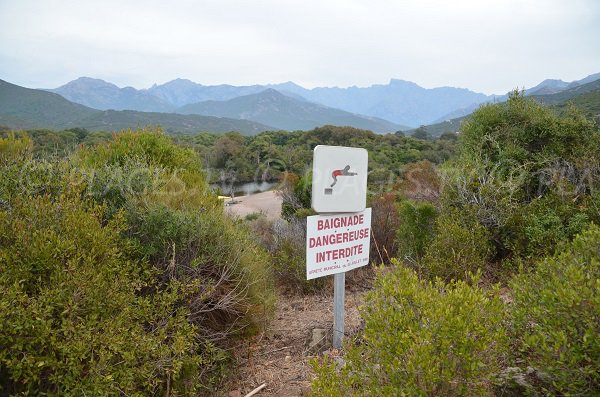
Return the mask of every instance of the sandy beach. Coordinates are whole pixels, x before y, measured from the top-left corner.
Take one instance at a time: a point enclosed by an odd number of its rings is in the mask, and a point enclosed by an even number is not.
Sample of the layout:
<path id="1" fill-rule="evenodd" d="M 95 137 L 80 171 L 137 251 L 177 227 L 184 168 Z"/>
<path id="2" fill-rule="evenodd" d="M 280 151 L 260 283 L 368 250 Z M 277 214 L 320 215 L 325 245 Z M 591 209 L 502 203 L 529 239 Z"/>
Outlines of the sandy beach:
<path id="1" fill-rule="evenodd" d="M 258 193 L 247 196 L 236 197 L 237 204 L 227 205 L 225 205 L 225 211 L 228 213 L 242 218 L 251 213 L 256 213 L 256 212 L 265 214 L 268 219 L 276 219 L 280 217 L 282 201 L 281 197 L 278 196 L 277 191 L 268 191 L 266 192 Z M 229 203 L 229 200 L 225 200 L 225 204 Z"/>

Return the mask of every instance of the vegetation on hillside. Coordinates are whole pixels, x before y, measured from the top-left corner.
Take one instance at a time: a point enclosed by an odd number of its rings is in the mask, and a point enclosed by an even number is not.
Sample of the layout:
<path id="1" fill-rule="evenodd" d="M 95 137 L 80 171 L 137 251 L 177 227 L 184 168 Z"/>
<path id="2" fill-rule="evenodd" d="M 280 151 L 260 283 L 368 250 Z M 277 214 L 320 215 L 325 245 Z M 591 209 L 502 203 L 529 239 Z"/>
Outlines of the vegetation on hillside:
<path id="1" fill-rule="evenodd" d="M 0 283 L 3 293 L 0 299 L 0 373 L 2 393 L 13 394 L 80 395 L 186 395 L 211 394 L 222 378 L 227 356 L 225 349 L 232 338 L 249 334 L 263 326 L 274 299 L 269 257 L 250 237 L 245 227 L 225 216 L 215 195 L 208 191 L 200 160 L 194 151 L 176 146 L 160 131 L 139 131 L 118 133 L 113 140 L 93 147 L 77 149 L 68 159 L 34 158 L 31 152 L 33 143 L 30 138 L 11 135 L 0 140 Z"/>
<path id="2" fill-rule="evenodd" d="M 68 101 L 60 95 L 42 90 L 28 89 L 0 80 L 0 124 L 14 129 L 47 128 L 53 129 L 84 128 L 94 131 L 117 131 L 122 129 L 137 128 L 149 125 L 160 125 L 168 132 L 181 132 L 212 131 L 216 132 L 239 131 L 252 135 L 272 128 L 249 120 L 230 119 L 206 116 L 124 110 L 120 111 L 110 110 L 101 111 Z"/>
<path id="3" fill-rule="evenodd" d="M 229 133 L 219 136 L 207 134 L 176 136 L 176 141 L 189 145 L 199 151 L 211 173 L 211 182 L 222 182 L 225 187 L 229 181 L 251 181 L 267 179 L 281 179 L 285 171 L 302 177 L 311 171 L 312 151 L 316 145 L 331 145 L 361 147 L 369 151 L 369 182 L 371 189 L 380 190 L 384 185 L 392 185 L 407 164 L 425 159 L 437 164 L 442 163 L 454 154 L 455 143 L 451 140 L 420 140 L 398 134 L 379 135 L 372 132 L 348 127 L 325 126 L 306 132 L 265 132 L 253 137 L 245 137 L 235 133 Z"/>
<path id="4" fill-rule="evenodd" d="M 463 124 L 457 156 L 432 174 L 424 164 L 417 167 L 422 172 L 402 176 L 395 189 L 399 217 L 397 253 L 404 263 L 392 261 L 392 272 L 380 276 L 363 309 L 365 332 L 347 345 L 347 352 L 341 365 L 327 358 L 315 363 L 314 395 L 593 395 L 600 393 L 599 373 L 600 349 L 597 319 L 600 312 L 599 252 L 600 242 L 600 131 L 575 108 L 562 116 L 515 91 L 506 103 L 482 106 Z"/>
<path id="5" fill-rule="evenodd" d="M 214 395 L 229 365 L 227 347 L 264 327 L 273 305 L 275 284 L 300 293 L 310 293 L 327 285 L 327 278 L 305 281 L 305 216 L 313 214 L 310 206 L 312 149 L 319 144 L 364 147 L 369 151 L 369 206 L 373 209 L 371 261 L 384 264 L 362 309 L 365 331 L 348 341 L 343 358 L 324 357 L 314 362 L 313 395 L 445 395 L 599 395 L 600 338 L 597 321 L 600 310 L 600 132 L 597 125 L 574 107 L 560 113 L 516 92 L 504 103 L 485 105 L 464 121 L 459 136 L 449 134 L 439 139 L 417 139 L 399 134 L 380 135 L 352 128 L 328 126 L 305 132 L 266 132 L 249 138 L 237 133 L 168 136 L 155 130 L 91 133 L 85 129 L 0 131 L 0 289 L 0 393 L 10 395 Z M 228 218 L 209 184 L 281 179 L 282 218 L 272 222 L 255 213 L 240 221 Z"/>

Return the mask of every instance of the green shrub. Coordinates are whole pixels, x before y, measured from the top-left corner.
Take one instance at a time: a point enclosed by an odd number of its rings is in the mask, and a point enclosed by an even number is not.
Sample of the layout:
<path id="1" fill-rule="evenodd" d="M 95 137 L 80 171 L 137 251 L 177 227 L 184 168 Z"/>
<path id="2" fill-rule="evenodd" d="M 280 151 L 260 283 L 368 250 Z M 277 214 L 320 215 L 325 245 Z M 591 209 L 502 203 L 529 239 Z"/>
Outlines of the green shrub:
<path id="1" fill-rule="evenodd" d="M 249 221 L 253 221 L 257 220 L 262 217 L 264 217 L 264 214 L 260 212 L 254 212 L 247 214 L 244 218 L 244 220 Z"/>
<path id="2" fill-rule="evenodd" d="M 599 329 L 600 307 L 600 228 L 594 225 L 578 236 L 563 252 L 539 262 L 535 270 L 516 276 L 511 285 L 514 295 L 514 304 L 512 310 L 514 333 L 518 348 L 517 365 L 521 364 L 525 373 L 528 367 L 534 368 L 541 376 L 533 382 L 529 392 L 547 395 L 600 395 L 600 342 Z"/>
<path id="3" fill-rule="evenodd" d="M 33 143 L 31 139 L 26 135 L 18 136 L 14 133 L 10 133 L 5 137 L 0 136 L 0 161 L 13 160 L 27 155 L 31 153 L 33 147 Z"/>
<path id="4" fill-rule="evenodd" d="M 307 174 L 301 177 L 292 173 L 284 172 L 281 178 L 281 184 L 282 206 L 281 215 L 284 219 L 289 220 L 293 217 L 299 218 L 314 214 L 311 207 L 312 174 Z"/>
<path id="5" fill-rule="evenodd" d="M 312 293 L 320 290 L 327 285 L 328 277 L 306 280 L 306 220 L 293 217 L 288 221 L 282 220 L 275 221 L 272 225 L 266 239 L 271 240 L 270 247 L 270 251 L 273 258 L 273 267 L 279 283 L 287 288 L 296 292 Z"/>
<path id="6" fill-rule="evenodd" d="M 136 242 L 138 257 L 148 261 L 160 270 L 163 281 L 174 278 L 189 287 L 189 295 L 181 297 L 192 313 L 190 317 L 205 339 L 224 340 L 230 332 L 255 329 L 272 309 L 274 301 L 274 291 L 268 255 L 251 239 L 245 226 L 232 220 L 223 213 L 222 205 L 214 194 L 208 190 L 200 159 L 194 151 L 177 146 L 161 131 L 128 131 L 115 135 L 114 140 L 89 149 L 84 149 L 75 155 L 75 162 L 92 175 L 88 190 L 94 199 L 106 204 L 111 213 L 125 208 L 128 225 L 128 236 Z"/>
<path id="7" fill-rule="evenodd" d="M 176 284 L 166 284 L 158 292 L 151 268 L 146 263 L 129 260 L 130 244 L 119 237 L 126 226 L 118 213 L 109 223 L 103 223 L 103 207 L 81 201 L 76 194 L 57 197 L 43 196 L 15 199 L 9 211 L 0 211 L 0 372 L 2 393 L 14 394 L 59 396 L 72 395 L 164 395 L 169 388 L 172 394 L 195 395 L 200 387 L 199 369 L 210 370 L 223 359 L 220 353 L 195 338 L 196 330 L 187 320 L 188 312 L 177 304 L 179 292 Z"/>
<path id="8" fill-rule="evenodd" d="M 146 259 L 162 272 L 164 278 L 174 278 L 184 283 L 193 285 L 192 294 L 184 299 L 192 314 L 190 318 L 207 337 L 216 334 L 221 339 L 225 330 L 236 332 L 246 327 L 257 328 L 272 310 L 274 302 L 274 288 L 268 254 L 250 236 L 243 222 L 236 222 L 225 216 L 221 208 L 194 212 L 171 208 L 163 204 L 150 201 L 142 203 L 128 214 L 129 234 L 136 242 L 139 256 Z"/>
<path id="9" fill-rule="evenodd" d="M 424 257 L 419 263 L 419 268 L 424 275 L 431 278 L 439 277 L 447 281 L 454 279 L 464 279 L 470 273 L 474 273 L 485 268 L 487 261 L 491 256 L 493 251 L 489 240 L 490 236 L 486 228 L 479 224 L 475 217 L 467 208 L 462 211 L 453 210 L 443 213 L 435 220 L 435 235 L 426 249 Z"/>
<path id="10" fill-rule="evenodd" d="M 432 239 L 437 211 L 432 204 L 424 202 L 418 202 L 402 201 L 399 205 L 399 226 L 396 233 L 398 247 L 398 255 L 403 258 L 409 258 L 413 260 L 418 260 L 423 256 L 426 248 Z"/>
<path id="11" fill-rule="evenodd" d="M 504 240 L 516 255 L 527 258 L 536 258 L 554 254 L 557 248 L 571 241 L 575 235 L 580 233 L 594 220 L 598 219 L 598 214 L 594 215 L 590 208 L 589 199 L 579 201 L 575 206 L 571 199 L 564 199 L 556 194 L 548 194 L 543 197 L 535 199 L 530 203 L 524 206 L 510 219 L 505 229 L 514 231 L 511 235 L 507 235 Z"/>
<path id="12" fill-rule="evenodd" d="M 600 186 L 600 134 L 593 124 L 575 110 L 562 117 L 532 99 L 515 91 L 505 103 L 482 106 L 463 123 L 459 138 L 460 156 L 443 168 L 445 181 L 442 202 L 446 208 L 471 208 L 479 223 L 488 230 L 489 242 L 494 245 L 494 263 L 516 263 L 520 260 L 553 253 L 557 245 L 567 242 L 588 223 L 600 221 L 600 212 L 593 210 L 594 200 L 590 198 Z"/>
<path id="13" fill-rule="evenodd" d="M 504 306 L 497 296 L 498 290 L 494 289 L 490 293 L 461 281 L 444 284 L 440 279 L 434 283 L 420 280 L 415 273 L 393 261 L 397 267 L 392 273 L 377 278 L 374 289 L 368 296 L 361 313 L 365 321 L 364 336 L 354 345 L 348 346 L 344 364 L 338 369 L 330 359 L 325 358 L 323 362 L 314 364 L 317 376 L 313 383 L 312 393 L 316 396 L 438 396 L 491 395 L 495 375 L 499 373 L 506 350 L 506 338 L 504 326 Z"/>
<path id="14" fill-rule="evenodd" d="M 0 321 L 0 384 L 11 393 L 66 395 L 114 395 L 197 394 L 201 389 L 210 392 L 221 377 L 226 355 L 223 348 L 231 336 L 256 330 L 273 307 L 274 291 L 269 256 L 251 237 L 243 222 L 235 222 L 226 216 L 215 195 L 209 192 L 196 153 L 177 147 L 163 134 L 155 132 L 126 132 L 115 136 L 115 140 L 74 153 L 69 160 L 34 160 L 26 150 L 6 150 L 19 155 L 4 156 L 0 162 L 0 221 L 6 221 L 0 235 L 0 279 L 6 266 L 11 268 L 11 279 L 0 287 L 17 288 L 0 299 L 0 314 L 8 307 L 21 311 L 9 312 Z M 47 318 L 37 312 L 44 311 L 51 318 L 46 328 L 33 324 L 44 335 L 33 338 L 27 347 L 56 358 L 26 362 L 27 353 L 19 355 L 17 349 L 29 340 L 30 311 L 44 322 Z M 79 299 L 79 293 L 94 296 L 93 307 L 83 309 L 83 317 L 64 320 L 69 293 Z M 41 301 L 39 310 L 30 304 L 29 289 L 53 287 L 53 296 Z M 27 244 L 35 257 L 24 266 L 16 266 Z M 44 215 L 27 215 L 40 203 L 47 202 Z M 29 227 L 27 220 L 31 223 L 31 235 L 26 235 L 12 229 Z M 63 276 L 77 279 L 54 286 L 55 275 L 60 282 Z M 39 345 L 44 338 L 50 338 L 47 352 Z M 79 234 L 94 231 L 94 237 L 79 239 Z M 44 369 L 52 359 L 61 366 Z M 63 336 L 62 323 L 69 327 L 69 336 Z M 84 385 L 77 389 L 76 378 L 81 377 Z M 122 280 L 107 270 L 125 274 Z M 91 353 L 81 353 L 86 345 L 92 349 Z M 64 286 L 66 297 L 58 296 Z M 22 344 L 9 349 L 15 341 Z M 108 249 L 114 257 L 103 254 Z M 73 354 L 66 351 L 72 344 Z M 54 310 L 53 299 L 58 299 Z"/>

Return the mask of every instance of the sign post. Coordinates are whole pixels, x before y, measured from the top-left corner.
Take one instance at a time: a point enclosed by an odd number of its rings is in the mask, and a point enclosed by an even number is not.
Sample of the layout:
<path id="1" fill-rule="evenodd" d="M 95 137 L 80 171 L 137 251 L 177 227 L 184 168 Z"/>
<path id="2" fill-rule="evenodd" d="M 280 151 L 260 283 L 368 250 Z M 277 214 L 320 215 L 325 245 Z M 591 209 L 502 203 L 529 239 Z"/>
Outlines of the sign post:
<path id="1" fill-rule="evenodd" d="M 344 309 L 345 287 L 345 272 L 334 274 L 334 317 L 333 340 L 333 344 L 334 348 L 339 349 L 342 347 L 344 332 Z"/>
<path id="2" fill-rule="evenodd" d="M 342 346 L 344 331 L 344 314 L 345 272 L 369 264 L 369 253 L 371 228 L 371 209 L 366 207 L 366 198 L 368 163 L 368 154 L 366 149 L 319 145 L 314 149 L 313 162 L 312 197 L 312 207 L 319 215 L 307 217 L 307 280 L 333 274 L 334 278 L 334 313 L 333 346 L 339 350 Z"/>

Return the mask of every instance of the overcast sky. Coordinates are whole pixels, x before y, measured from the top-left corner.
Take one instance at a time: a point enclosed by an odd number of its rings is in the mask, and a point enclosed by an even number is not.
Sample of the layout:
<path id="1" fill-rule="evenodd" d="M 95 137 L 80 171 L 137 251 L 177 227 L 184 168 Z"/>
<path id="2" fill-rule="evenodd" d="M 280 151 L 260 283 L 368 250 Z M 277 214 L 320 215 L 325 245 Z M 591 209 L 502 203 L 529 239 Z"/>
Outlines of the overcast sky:
<path id="1" fill-rule="evenodd" d="M 517 87 L 531 87 L 547 77 L 572 81 L 600 71 L 600 0 L 505 0 L 501 1 L 423 0 L 264 0 L 174 0 L 168 1 L 138 0 L 0 0 L 0 79 L 31 88 L 53 88 L 81 76 L 101 78 L 121 86 L 144 88 L 179 78 L 186 78 L 202 84 L 227 84 L 244 85 L 293 81 L 306 87 L 386 84 L 392 78 L 412 81 L 424 87 L 451 86 L 468 88 L 479 92 L 501 94 Z"/>

